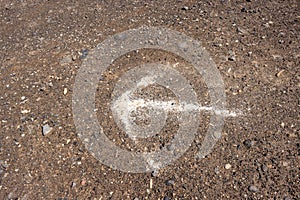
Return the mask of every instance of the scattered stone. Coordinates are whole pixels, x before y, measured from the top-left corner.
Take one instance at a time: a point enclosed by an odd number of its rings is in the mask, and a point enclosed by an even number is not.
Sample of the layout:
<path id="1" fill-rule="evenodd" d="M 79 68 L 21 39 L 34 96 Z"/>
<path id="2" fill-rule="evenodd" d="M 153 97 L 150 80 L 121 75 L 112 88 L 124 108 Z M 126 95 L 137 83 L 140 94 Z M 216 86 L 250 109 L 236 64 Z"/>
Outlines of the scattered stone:
<path id="1" fill-rule="evenodd" d="M 235 61 L 236 59 L 236 57 L 234 56 L 229 56 L 228 59 L 230 61 Z"/>
<path id="2" fill-rule="evenodd" d="M 278 37 L 284 37 L 286 34 L 284 32 L 280 32 L 278 35 Z"/>
<path id="3" fill-rule="evenodd" d="M 220 43 L 214 43 L 213 46 L 217 47 L 221 47 L 224 46 Z"/>
<path id="4" fill-rule="evenodd" d="M 77 58 L 77 56 L 75 55 L 72 56 L 72 61 L 75 61 Z"/>
<path id="5" fill-rule="evenodd" d="M 152 177 L 157 177 L 159 175 L 159 171 L 152 171 L 151 174 Z"/>
<path id="6" fill-rule="evenodd" d="M 231 168 L 231 164 L 226 164 L 225 167 L 225 169 L 230 169 Z"/>
<path id="7" fill-rule="evenodd" d="M 45 136 L 50 133 L 53 129 L 53 128 L 48 125 L 49 124 L 47 124 L 43 126 L 42 129 L 42 134 Z"/>
<path id="8" fill-rule="evenodd" d="M 249 191 L 254 192 L 258 192 L 259 190 L 255 185 L 251 185 L 249 188 Z"/>
<path id="9" fill-rule="evenodd" d="M 285 161 L 284 162 L 283 160 L 282 165 L 285 167 L 289 166 L 289 163 Z"/>
<path id="10" fill-rule="evenodd" d="M 247 31 L 247 30 L 240 27 L 237 27 L 237 31 L 239 34 L 246 35 L 250 33 Z"/>
<path id="11" fill-rule="evenodd" d="M 66 95 L 68 93 L 68 89 L 66 88 L 64 88 L 63 94 Z"/>
<path id="12" fill-rule="evenodd" d="M 283 69 L 279 71 L 276 75 L 276 77 L 280 77 L 284 72 L 286 70 Z"/>
<path id="13" fill-rule="evenodd" d="M 229 55 L 228 60 L 231 61 L 235 61 L 236 60 L 236 56 L 234 52 L 230 50 L 229 53 Z"/>
<path id="14" fill-rule="evenodd" d="M 34 177 L 29 173 L 25 175 L 24 174 L 24 179 L 27 184 L 31 183 L 33 181 Z"/>
<path id="15" fill-rule="evenodd" d="M 173 180 L 168 180 L 167 182 L 166 180 L 166 185 L 171 186 L 169 185 L 174 185 L 175 183 L 175 181 Z"/>
<path id="16" fill-rule="evenodd" d="M 248 139 L 244 141 L 243 144 L 248 148 L 252 147 L 254 145 L 254 141 L 252 141 Z"/>
<path id="17" fill-rule="evenodd" d="M 261 167 L 262 171 L 264 172 L 268 171 L 268 167 L 267 166 L 263 164 Z"/>
<path id="18" fill-rule="evenodd" d="M 30 113 L 30 110 L 23 110 L 22 109 L 21 114 L 26 114 Z"/>
<path id="19" fill-rule="evenodd" d="M 216 167 L 214 170 L 215 174 L 219 174 L 220 172 L 219 167 Z"/>
<path id="20" fill-rule="evenodd" d="M 151 177 L 150 182 L 149 186 L 151 190 L 153 187 L 153 179 Z"/>
<path id="21" fill-rule="evenodd" d="M 246 8 L 243 7 L 241 10 L 241 12 L 247 12 Z"/>
<path id="22" fill-rule="evenodd" d="M 284 58 L 280 55 L 274 54 L 276 55 L 272 55 L 273 59 L 276 60 L 282 60 Z"/>
<path id="23" fill-rule="evenodd" d="M 183 9 L 181 10 L 185 10 L 185 11 L 189 9 L 187 6 L 185 6 L 181 8 Z"/>
<path id="24" fill-rule="evenodd" d="M 81 54 L 80 59 L 85 59 L 86 58 L 88 54 L 88 50 L 86 49 L 85 49 L 81 51 Z"/>
<path id="25" fill-rule="evenodd" d="M 76 183 L 74 182 L 71 183 L 71 188 L 72 188 L 76 187 Z"/>
<path id="26" fill-rule="evenodd" d="M 163 200 L 169 200 L 171 199 L 167 196 L 165 196 Z"/>
<path id="27" fill-rule="evenodd" d="M 293 200 L 291 198 L 286 196 L 285 198 L 284 196 L 284 200 Z"/>
<path id="28" fill-rule="evenodd" d="M 81 184 L 83 186 L 85 186 L 86 182 L 86 179 L 82 179 Z"/>

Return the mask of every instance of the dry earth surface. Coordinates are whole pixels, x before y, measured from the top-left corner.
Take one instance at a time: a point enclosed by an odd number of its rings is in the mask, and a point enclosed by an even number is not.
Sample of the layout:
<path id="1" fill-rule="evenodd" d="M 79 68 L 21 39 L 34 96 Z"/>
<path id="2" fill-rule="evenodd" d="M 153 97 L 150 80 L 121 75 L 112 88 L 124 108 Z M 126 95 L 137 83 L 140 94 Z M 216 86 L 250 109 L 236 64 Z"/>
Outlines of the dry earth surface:
<path id="1" fill-rule="evenodd" d="M 134 199 L 275 199 L 287 200 L 300 198 L 300 165 L 299 104 L 300 16 L 299 1 L 262 1 L 248 0 L 232 1 L 228 0 L 216 1 L 123 1 L 96 0 L 74 1 L 20 0 L 16 1 L 0 0 L 0 199 Z M 216 64 L 224 81 L 228 107 L 231 111 L 241 111 L 241 115 L 226 118 L 221 138 L 214 147 L 212 152 L 203 159 L 197 159 L 195 155 L 205 133 L 210 113 L 203 113 L 199 130 L 199 134 L 189 150 L 175 162 L 156 172 L 140 173 L 127 173 L 105 166 L 91 155 L 77 135 L 72 115 L 72 93 L 76 75 L 83 61 L 88 58 L 88 53 L 109 36 L 141 26 L 164 27 L 181 32 L 201 42 Z M 160 134 L 137 143 L 132 142 L 117 126 L 111 117 L 111 112 L 108 107 L 115 82 L 125 72 L 137 65 L 154 62 L 167 63 L 179 63 L 177 67 L 199 92 L 199 102 L 209 100 L 206 94 L 205 84 L 199 75 L 193 72 L 189 64 L 178 55 L 154 49 L 145 49 L 126 54 L 115 61 L 104 74 L 96 94 L 97 116 L 109 138 L 122 148 L 132 151 L 151 151 L 168 144 L 177 128 L 176 119 L 168 118 L 167 127 Z M 154 94 L 173 96 L 172 92 L 158 87 L 144 91 L 149 97 Z"/>

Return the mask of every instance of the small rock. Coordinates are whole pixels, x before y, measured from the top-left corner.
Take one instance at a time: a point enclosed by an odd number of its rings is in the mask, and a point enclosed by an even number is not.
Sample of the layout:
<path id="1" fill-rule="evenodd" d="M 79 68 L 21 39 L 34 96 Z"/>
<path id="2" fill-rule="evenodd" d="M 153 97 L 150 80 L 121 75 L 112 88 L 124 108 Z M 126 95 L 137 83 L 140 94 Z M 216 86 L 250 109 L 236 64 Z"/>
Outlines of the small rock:
<path id="1" fill-rule="evenodd" d="M 151 174 L 152 177 L 157 177 L 159 175 L 159 171 L 158 170 L 156 171 L 152 171 Z"/>
<path id="2" fill-rule="evenodd" d="M 255 185 L 251 185 L 249 188 L 249 191 L 254 192 L 258 192 L 259 190 Z"/>
<path id="3" fill-rule="evenodd" d="M 220 172 L 219 167 L 216 167 L 214 170 L 215 174 L 219 174 Z"/>
<path id="4" fill-rule="evenodd" d="M 80 59 L 85 59 L 86 58 L 88 54 L 88 50 L 86 49 L 85 49 L 81 51 L 81 54 Z"/>
<path id="5" fill-rule="evenodd" d="M 166 180 L 166 185 L 171 186 L 169 185 L 174 185 L 175 183 L 175 181 L 173 180 L 168 180 L 167 182 Z"/>
<path id="6" fill-rule="evenodd" d="M 74 182 L 71 183 L 71 188 L 72 188 L 76 187 L 76 183 Z"/>
<path id="7" fill-rule="evenodd" d="M 75 61 L 77 59 L 76 55 L 73 55 L 72 57 L 72 61 Z"/>
<path id="8" fill-rule="evenodd" d="M 42 133 L 44 136 L 50 133 L 53 129 L 52 127 L 51 127 L 47 124 L 43 126 L 42 129 Z"/>
<path id="9" fill-rule="evenodd" d="M 280 77 L 284 72 L 286 70 L 283 69 L 279 71 L 276 75 L 276 77 Z"/>
<path id="10" fill-rule="evenodd" d="M 228 59 L 230 61 L 235 61 L 236 59 L 236 57 L 234 56 L 229 56 Z"/>
<path id="11" fill-rule="evenodd" d="M 68 91 L 68 89 L 66 88 L 64 88 L 63 94 L 66 95 Z"/>
<path id="12" fill-rule="evenodd" d="M 169 200 L 171 199 L 167 196 L 165 196 L 163 200 Z"/>
<path id="13" fill-rule="evenodd" d="M 248 148 L 252 147 L 254 145 L 254 141 L 252 141 L 248 139 L 244 141 L 243 144 Z"/>
<path id="14" fill-rule="evenodd" d="M 26 114 L 30 113 L 30 110 L 23 110 L 22 109 L 21 114 Z"/>
<path id="15" fill-rule="evenodd" d="M 86 182 L 87 182 L 86 179 L 82 179 L 81 184 L 83 186 L 85 186 Z"/>
<path id="16" fill-rule="evenodd" d="M 237 31 L 239 34 L 246 35 L 250 33 L 247 31 L 247 30 L 240 27 L 237 27 Z"/>
<path id="17" fill-rule="evenodd" d="M 230 169 L 231 168 L 231 164 L 226 164 L 225 167 L 225 169 Z"/>
<path id="18" fill-rule="evenodd" d="M 186 10 L 190 9 L 186 6 L 182 7 L 182 10 Z"/>
<path id="19" fill-rule="evenodd" d="M 274 58 L 272 59 L 277 60 L 282 60 L 283 58 L 283 56 L 275 54 L 271 56 Z"/>
<path id="20" fill-rule="evenodd" d="M 264 172 L 268 171 L 268 167 L 267 166 L 263 164 L 261 167 L 262 171 Z"/>
<path id="21" fill-rule="evenodd" d="M 236 60 L 236 56 L 234 51 L 230 50 L 229 49 L 229 53 L 228 51 L 229 55 L 228 60 L 231 61 L 235 61 Z"/>
<path id="22" fill-rule="evenodd" d="M 282 164 L 285 168 L 286 167 L 290 164 L 288 162 L 284 161 L 283 160 Z"/>

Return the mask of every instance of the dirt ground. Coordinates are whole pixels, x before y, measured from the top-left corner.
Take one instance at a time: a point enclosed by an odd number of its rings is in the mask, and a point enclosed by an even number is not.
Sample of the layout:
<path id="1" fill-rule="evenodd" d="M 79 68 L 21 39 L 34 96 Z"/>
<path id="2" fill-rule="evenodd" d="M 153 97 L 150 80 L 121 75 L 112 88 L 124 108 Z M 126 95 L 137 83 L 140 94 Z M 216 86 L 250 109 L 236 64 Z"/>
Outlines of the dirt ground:
<path id="1" fill-rule="evenodd" d="M 69 199 L 136 199 L 179 199 L 300 199 L 300 137 L 299 133 L 300 45 L 300 12 L 299 1 L 262 1 L 250 0 L 232 1 L 228 0 L 214 1 L 124 1 L 72 1 L 22 0 L 16 1 L 0 0 L 0 191 L 0 199 Z M 155 173 L 125 173 L 105 166 L 91 155 L 77 135 L 72 115 L 72 91 L 77 71 L 90 51 L 109 36 L 141 26 L 164 27 L 181 32 L 201 42 L 216 64 L 224 81 L 227 99 L 228 109 L 242 111 L 242 115 L 226 118 L 221 138 L 214 147 L 211 153 L 202 159 L 196 159 L 197 147 L 196 141 L 180 159 Z M 134 66 L 144 63 L 155 62 L 185 64 L 183 59 L 167 52 L 146 49 L 138 52 L 132 52 L 115 61 L 103 78 L 96 96 L 96 103 L 99 108 L 97 115 L 109 138 L 122 148 L 140 151 L 147 147 L 148 151 L 158 148 L 162 141 L 167 144 L 176 129 L 176 120 L 169 119 L 169 127 L 158 143 L 155 136 L 135 146 L 123 133 L 119 134 L 113 120 L 102 113 L 110 112 L 106 105 L 111 101 L 110 95 L 116 81 L 120 75 Z M 183 69 L 183 72 L 200 91 L 206 86 L 195 74 Z M 205 132 L 209 112 L 199 127 L 199 133 Z M 50 133 L 43 133 L 43 127 L 51 129 Z M 201 101 L 205 101 L 207 97 L 201 97 Z"/>

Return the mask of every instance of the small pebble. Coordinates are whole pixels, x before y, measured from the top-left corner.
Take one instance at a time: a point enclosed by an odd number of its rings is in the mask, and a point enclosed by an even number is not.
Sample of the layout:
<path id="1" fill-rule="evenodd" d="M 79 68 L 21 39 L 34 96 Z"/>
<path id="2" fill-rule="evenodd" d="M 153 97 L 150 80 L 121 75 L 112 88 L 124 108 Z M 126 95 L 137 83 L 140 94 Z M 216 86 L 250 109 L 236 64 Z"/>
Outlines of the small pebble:
<path id="1" fill-rule="evenodd" d="M 86 179 L 82 179 L 81 184 L 83 187 L 86 183 Z"/>
<path id="2" fill-rule="evenodd" d="M 26 114 L 30 113 L 30 110 L 23 110 L 22 109 L 21 114 Z"/>
<path id="3" fill-rule="evenodd" d="M 282 164 L 285 168 L 286 167 L 290 164 L 288 162 L 284 161 L 283 160 Z"/>
<path id="4" fill-rule="evenodd" d="M 76 183 L 74 182 L 72 182 L 71 185 L 72 188 L 76 187 Z"/>
<path id="5" fill-rule="evenodd" d="M 190 9 L 186 6 L 182 7 L 182 10 L 186 10 Z"/>
<path id="6" fill-rule="evenodd" d="M 285 70 L 283 70 L 285 69 L 281 70 L 275 75 L 278 77 L 279 77 L 283 74 Z"/>
<path id="7" fill-rule="evenodd" d="M 244 141 L 243 144 L 248 148 L 252 147 L 254 144 L 254 142 L 248 139 Z"/>
<path id="8" fill-rule="evenodd" d="M 217 166 L 214 170 L 215 174 L 219 174 L 220 172 L 219 168 Z"/>
<path id="9" fill-rule="evenodd" d="M 169 200 L 171 199 L 167 196 L 165 196 L 163 200 Z"/>
<path id="10" fill-rule="evenodd" d="M 168 180 L 167 182 L 166 180 L 166 185 L 171 186 L 169 185 L 174 185 L 175 183 L 175 181 L 173 180 Z"/>
<path id="11" fill-rule="evenodd" d="M 230 169 L 231 168 L 231 164 L 226 164 L 225 167 L 225 169 Z"/>
<path id="12" fill-rule="evenodd" d="M 249 191 L 254 192 L 258 192 L 259 190 L 255 185 L 251 185 L 249 188 Z"/>
<path id="13" fill-rule="evenodd" d="M 88 50 L 86 49 L 85 49 L 81 51 L 81 54 L 80 59 L 85 59 L 86 58 L 88 54 Z"/>
<path id="14" fill-rule="evenodd" d="M 234 56 L 229 56 L 228 59 L 230 61 L 235 61 L 236 59 L 236 57 Z"/>
<path id="15" fill-rule="evenodd" d="M 63 94 L 66 95 L 68 93 L 68 89 L 66 88 L 64 88 Z"/>
<path id="16" fill-rule="evenodd" d="M 152 177 L 157 177 L 159 175 L 159 171 L 152 171 L 151 174 Z"/>
<path id="17" fill-rule="evenodd" d="M 262 165 L 261 168 L 263 172 L 264 172 L 268 171 L 268 167 L 266 165 Z"/>
<path id="18" fill-rule="evenodd" d="M 50 133 L 53 129 L 52 127 L 51 127 L 47 124 L 43 126 L 42 129 L 42 133 L 44 136 Z"/>

